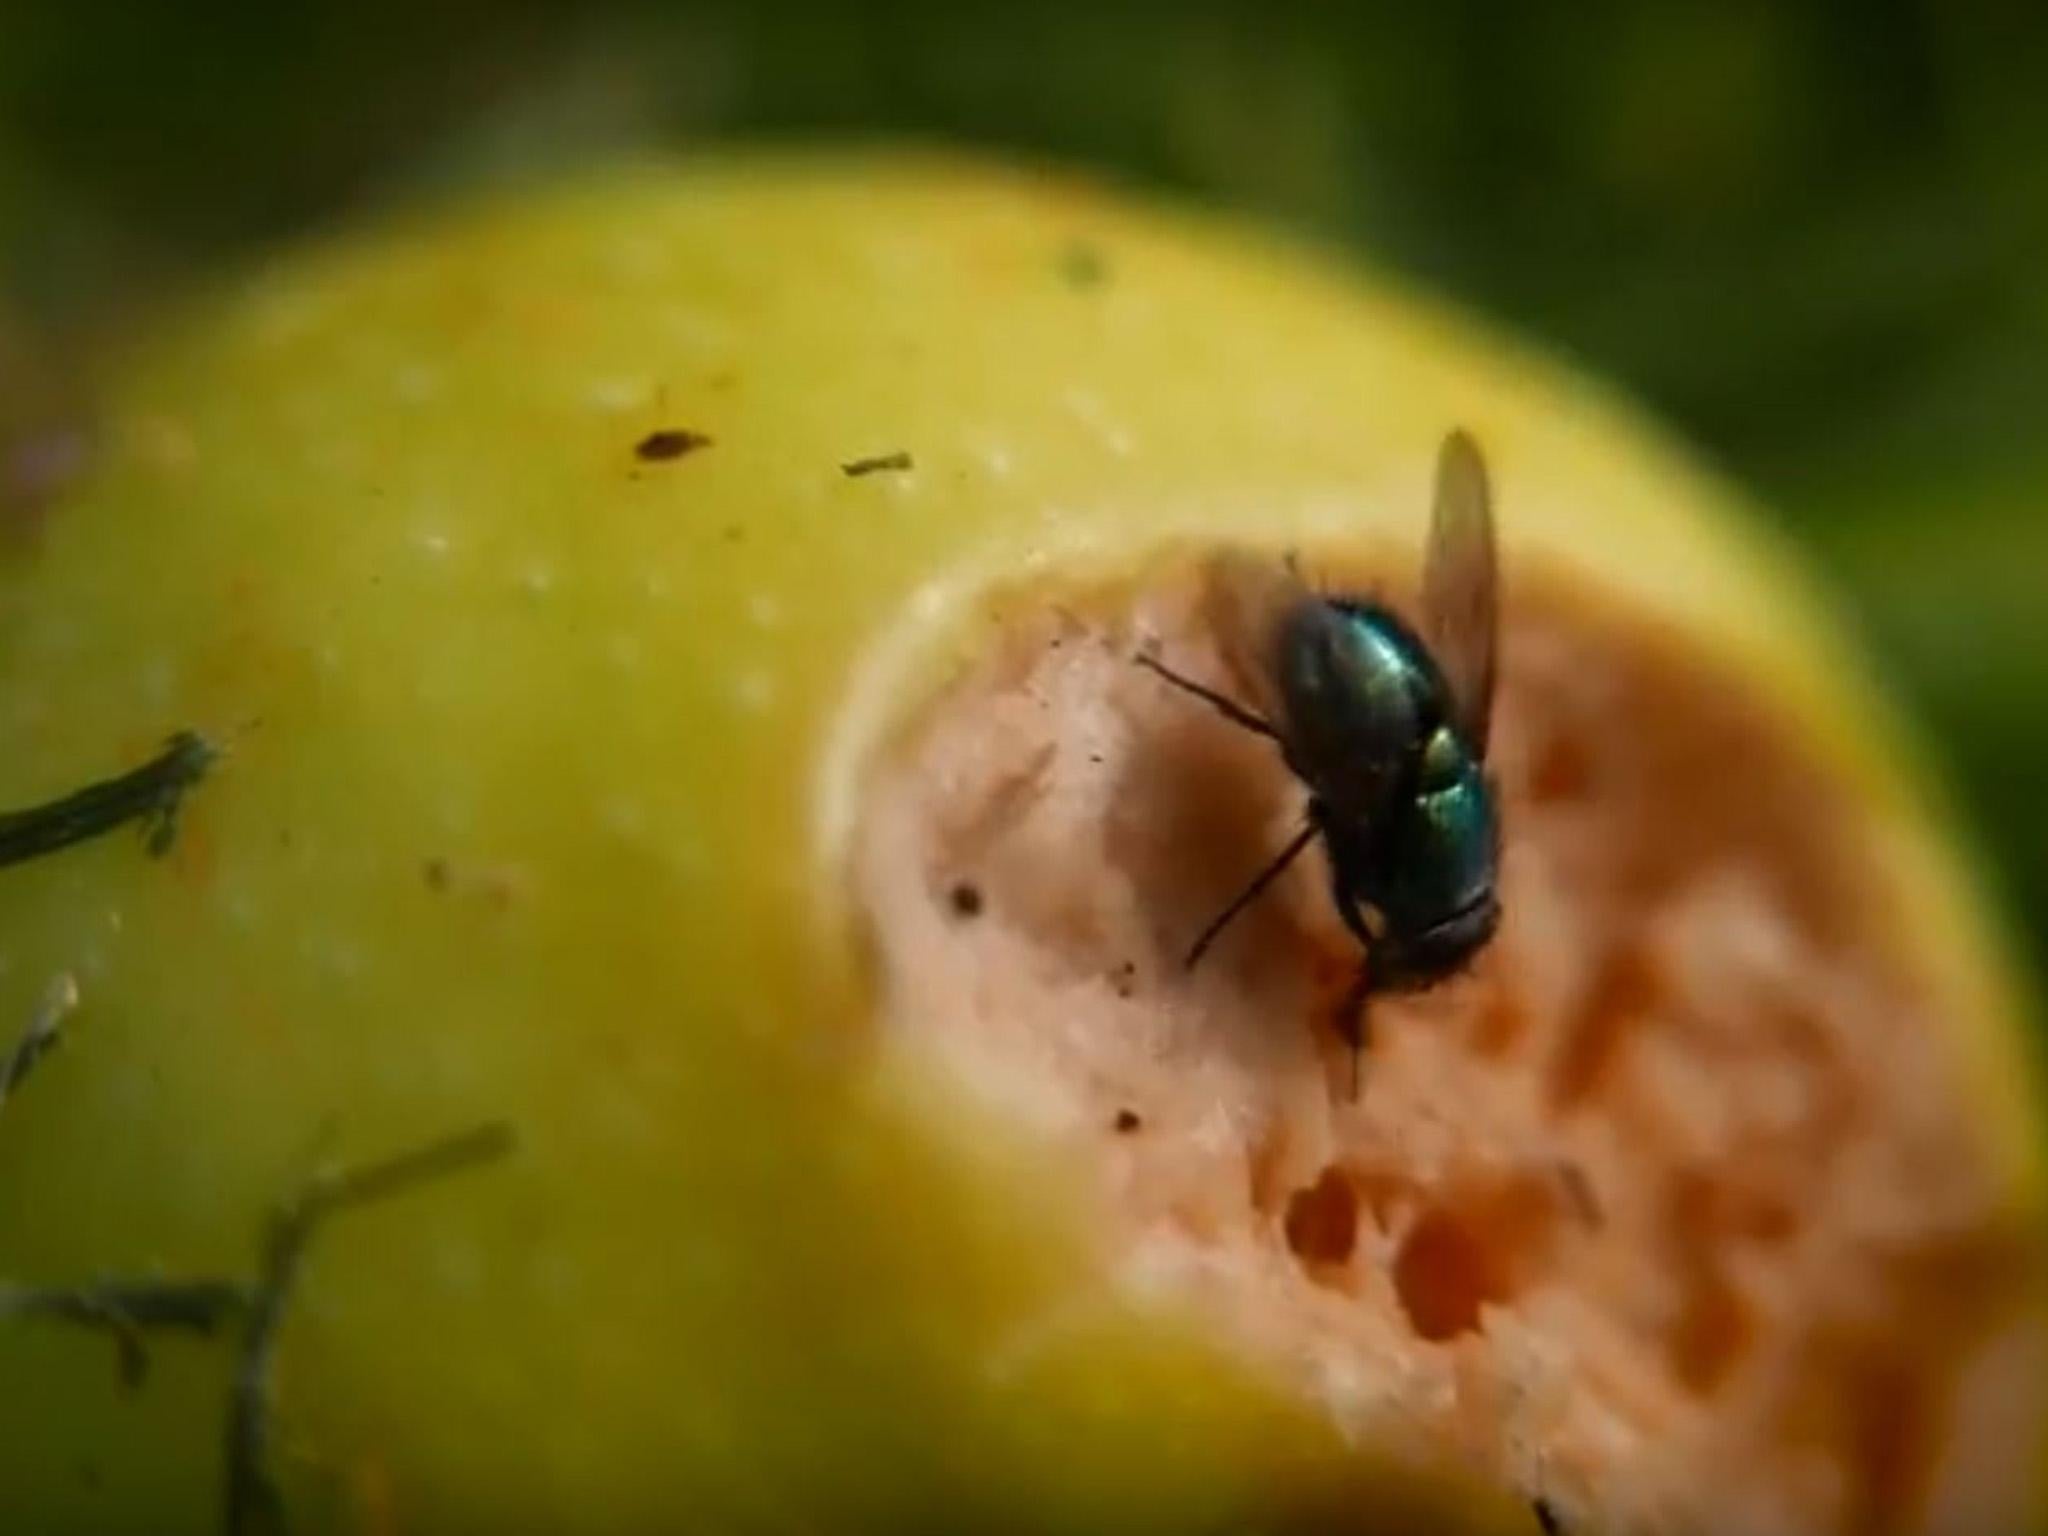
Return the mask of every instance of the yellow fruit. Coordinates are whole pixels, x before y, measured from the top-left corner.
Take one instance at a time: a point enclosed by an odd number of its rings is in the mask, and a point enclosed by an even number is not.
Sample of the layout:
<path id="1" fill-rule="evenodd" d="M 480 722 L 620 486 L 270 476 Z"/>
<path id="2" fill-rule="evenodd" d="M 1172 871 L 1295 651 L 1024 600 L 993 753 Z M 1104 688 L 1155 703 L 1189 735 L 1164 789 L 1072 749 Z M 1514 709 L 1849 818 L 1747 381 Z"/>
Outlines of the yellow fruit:
<path id="1" fill-rule="evenodd" d="M 1405 295 L 1232 232 L 1041 175 L 914 158 L 762 159 L 633 175 L 285 261 L 143 351 L 103 409 L 91 469 L 27 540 L 0 545 L 0 805 L 19 808 L 137 766 L 182 728 L 221 748 L 155 860 L 128 829 L 0 870 L 0 1017 L 26 1024 L 60 977 L 78 985 L 61 1043 L 0 1107 L 0 1279 L 25 1288 L 134 1276 L 260 1278 L 266 1217 L 316 1177 L 503 1122 L 511 1153 L 337 1212 L 310 1238 L 260 1377 L 274 1388 L 263 1457 L 296 1524 L 335 1530 L 963 1529 L 1534 1528 L 1534 1511 L 1650 1529 L 1822 1529 L 2019 1520 L 2040 1434 L 2042 1172 L 2020 994 L 1878 703 L 1778 548 L 1620 406 Z M 1290 789 L 1283 771 L 1126 665 L 1146 625 L 1196 658 L 1210 645 L 1189 574 L 1213 546 L 1257 545 L 1400 590 L 1412 575 L 1436 442 L 1462 423 L 1493 463 L 1506 574 L 1507 927 L 1467 980 L 1382 1010 L 1360 1105 L 1325 1084 L 1308 996 L 1336 945 L 1311 877 L 1194 977 L 1173 956 Z M 212 1341 L 146 1332 L 147 1378 L 124 1389 L 102 1336 L 42 1315 L 0 1320 L 0 1487 L 33 1530 L 218 1529 L 242 1318 Z M 1614 1051 L 1558 1022 L 1590 993 L 1646 1045 L 1613 1071 L 1642 1090 L 1524 1093 L 1567 1049 Z M 1636 915 L 1575 883 L 1575 848 L 1612 876 L 1625 781 L 1629 850 L 1657 857 L 1655 955 L 1621 960 Z M 1749 1107 L 1809 1152 L 1774 1161 L 1740 1227 L 1724 1140 Z M 1024 779 L 1073 758 L 1070 802 L 1004 801 L 1008 747 Z M 1526 1192 L 1547 1147 L 1579 1227 Z M 1504 1007 L 1529 1016 L 1492 1066 L 1474 1042 Z M 1060 1030 L 1124 1019 L 1143 1048 Z M 1128 1086 L 1153 1115 L 1105 1118 Z"/>

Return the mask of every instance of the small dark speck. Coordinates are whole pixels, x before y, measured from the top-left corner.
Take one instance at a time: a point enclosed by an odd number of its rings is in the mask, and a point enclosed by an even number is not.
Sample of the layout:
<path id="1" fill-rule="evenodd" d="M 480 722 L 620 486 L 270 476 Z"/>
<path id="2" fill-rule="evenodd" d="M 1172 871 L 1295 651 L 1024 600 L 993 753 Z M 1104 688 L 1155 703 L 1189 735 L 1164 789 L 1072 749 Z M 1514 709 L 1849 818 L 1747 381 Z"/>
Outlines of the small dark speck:
<path id="1" fill-rule="evenodd" d="M 949 903 L 952 910 L 960 918 L 973 918 L 983 911 L 983 894 L 976 885 L 965 881 L 954 884 L 949 893 Z"/>
<path id="2" fill-rule="evenodd" d="M 728 525 L 721 530 L 721 535 L 725 542 L 732 543 L 743 542 L 745 535 L 743 529 L 736 525 Z"/>
<path id="3" fill-rule="evenodd" d="M 1136 993 L 1137 966 L 1131 961 L 1125 961 L 1116 968 L 1112 975 L 1113 988 L 1120 998 L 1129 999 Z"/>
<path id="4" fill-rule="evenodd" d="M 0 535 L 19 533 L 32 536 L 52 503 L 86 466 L 89 445 L 83 432 L 67 428 L 0 442 Z"/>
<path id="5" fill-rule="evenodd" d="M 1068 244 L 1061 253 L 1058 262 L 1058 271 L 1063 281 L 1071 288 L 1082 290 L 1099 287 L 1107 281 L 1109 274 L 1107 258 L 1100 248 L 1086 241 L 1077 240 Z"/>
<path id="6" fill-rule="evenodd" d="M 1142 1119 L 1136 1111 L 1127 1107 L 1118 1110 L 1113 1121 L 1115 1131 L 1120 1134 L 1133 1134 L 1142 1127 Z"/>
<path id="7" fill-rule="evenodd" d="M 1573 1161 L 1563 1161 L 1558 1168 L 1559 1178 L 1565 1195 L 1575 1215 L 1589 1227 L 1600 1227 L 1603 1223 L 1603 1214 L 1599 1199 L 1583 1166 Z"/>
<path id="8" fill-rule="evenodd" d="M 915 467 L 911 453 L 906 450 L 897 450 L 887 453 L 863 457 L 844 462 L 840 466 L 843 474 L 850 478 L 857 478 L 877 473 L 910 471 Z"/>
<path id="9" fill-rule="evenodd" d="M 447 891 L 451 882 L 451 875 L 449 865 L 446 859 L 435 857 L 425 860 L 423 867 L 423 877 L 428 887 L 437 892 Z"/>
<path id="10" fill-rule="evenodd" d="M 1532 1511 L 1539 1527 L 1545 1536 L 1562 1536 L 1563 1526 L 1546 1499 L 1538 1498 L 1532 1502 Z"/>
<path id="11" fill-rule="evenodd" d="M 1104 756 L 1099 752 L 1092 751 L 1088 753 L 1088 759 L 1091 764 L 1101 765 L 1104 761 Z"/>
<path id="12" fill-rule="evenodd" d="M 711 445 L 713 441 L 708 435 L 682 428 L 667 428 L 650 432 L 635 445 L 634 454 L 640 461 L 649 463 L 671 461 Z"/>

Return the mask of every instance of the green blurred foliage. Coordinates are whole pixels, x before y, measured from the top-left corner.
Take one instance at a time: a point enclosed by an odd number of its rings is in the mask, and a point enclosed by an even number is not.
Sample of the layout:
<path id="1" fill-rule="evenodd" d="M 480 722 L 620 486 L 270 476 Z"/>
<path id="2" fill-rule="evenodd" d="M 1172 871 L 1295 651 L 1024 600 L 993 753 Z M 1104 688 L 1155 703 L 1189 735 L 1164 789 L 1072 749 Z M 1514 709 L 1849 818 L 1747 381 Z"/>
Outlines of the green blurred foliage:
<path id="1" fill-rule="evenodd" d="M 101 8 L 12 0 L 0 52 L 0 410 L 70 375 L 166 296 L 356 211 L 640 148 L 730 136 L 916 136 L 1014 149 L 1229 204 L 1356 246 L 1502 317 L 1632 387 L 1780 510 L 1835 576 L 1901 694 L 1933 729 L 2032 933 L 2048 933 L 2048 595 L 2048 9 L 2018 0 L 1898 0 L 1523 8 L 1474 2 L 1351 6 L 867 3 L 590 4 L 573 12 L 470 0 Z"/>

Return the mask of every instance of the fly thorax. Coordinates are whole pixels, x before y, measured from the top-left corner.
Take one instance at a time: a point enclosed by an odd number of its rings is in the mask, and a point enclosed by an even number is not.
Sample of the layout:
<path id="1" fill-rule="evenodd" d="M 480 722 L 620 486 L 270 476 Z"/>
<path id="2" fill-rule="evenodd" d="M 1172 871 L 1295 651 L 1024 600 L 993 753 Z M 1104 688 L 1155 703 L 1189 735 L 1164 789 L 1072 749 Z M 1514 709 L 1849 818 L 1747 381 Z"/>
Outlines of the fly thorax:
<path id="1" fill-rule="evenodd" d="M 1313 601 L 1292 614 L 1283 630 L 1279 681 L 1284 699 L 1290 764 L 1317 792 L 1358 814 L 1375 814 L 1408 769 L 1419 724 L 1418 673 L 1413 643 L 1397 625 L 1375 610 Z"/>

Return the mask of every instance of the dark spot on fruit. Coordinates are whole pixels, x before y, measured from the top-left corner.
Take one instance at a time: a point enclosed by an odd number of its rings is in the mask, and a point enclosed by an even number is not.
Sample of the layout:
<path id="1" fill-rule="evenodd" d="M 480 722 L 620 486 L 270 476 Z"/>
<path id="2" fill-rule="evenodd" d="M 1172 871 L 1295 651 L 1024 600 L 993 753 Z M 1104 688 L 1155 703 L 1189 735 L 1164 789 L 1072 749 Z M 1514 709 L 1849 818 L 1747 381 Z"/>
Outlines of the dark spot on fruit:
<path id="1" fill-rule="evenodd" d="M 1127 1107 L 1118 1110 L 1114 1119 L 1114 1129 L 1120 1134 L 1133 1134 L 1142 1127 L 1142 1119 L 1136 1111 Z"/>
<path id="2" fill-rule="evenodd" d="M 88 444 L 83 431 L 67 428 L 0 439 L 0 539 L 28 543 L 40 532 L 42 520 L 56 501 L 87 465 Z"/>
<path id="3" fill-rule="evenodd" d="M 1358 1229 L 1358 1195 L 1349 1177 L 1335 1166 L 1326 1168 L 1313 1184 L 1294 1193 L 1288 1200 L 1283 1226 L 1290 1250 L 1307 1266 L 1338 1266 L 1349 1261 L 1356 1244 Z"/>
<path id="4" fill-rule="evenodd" d="M 1554 1102 L 1561 1108 L 1572 1108 L 1597 1092 L 1615 1065 L 1628 1038 L 1666 998 L 1664 983 L 1648 954 L 1638 946 L 1623 945 L 1608 953 L 1571 1027 L 1556 1065 L 1551 1085 Z"/>
<path id="5" fill-rule="evenodd" d="M 1392 1269 L 1396 1292 L 1418 1336 L 1439 1343 L 1477 1328 L 1482 1305 L 1500 1298 L 1507 1290 L 1491 1254 L 1478 1236 L 1459 1218 L 1441 1208 L 1425 1212 L 1408 1233 Z"/>
<path id="6" fill-rule="evenodd" d="M 1596 1228 L 1604 1224 L 1604 1213 L 1589 1176 L 1579 1163 L 1566 1160 L 1558 1165 L 1559 1184 L 1571 1210 L 1584 1225 Z"/>
<path id="7" fill-rule="evenodd" d="M 1102 286 L 1109 279 L 1109 265 L 1105 254 L 1097 245 L 1078 239 L 1068 243 L 1061 252 L 1058 261 L 1058 273 L 1069 288 L 1085 291 Z"/>
<path id="8" fill-rule="evenodd" d="M 1481 1056 L 1504 1057 L 1520 1041 L 1527 1031 L 1528 1017 L 1524 1005 L 1511 991 L 1497 987 L 1480 1017 L 1473 1036 L 1473 1047 Z"/>
<path id="9" fill-rule="evenodd" d="M 428 887 L 437 892 L 446 892 L 451 882 L 451 871 L 447 860 L 439 857 L 426 859 L 422 868 L 423 877 Z"/>
<path id="10" fill-rule="evenodd" d="M 1576 736 L 1561 732 L 1550 739 L 1537 757 L 1532 772 L 1529 791 L 1532 799 L 1546 804 L 1584 800 L 1592 786 L 1593 768 L 1584 743 Z"/>
<path id="11" fill-rule="evenodd" d="M 956 916 L 964 919 L 978 916 L 983 911 L 984 899 L 979 887 L 969 882 L 962 881 L 954 884 L 949 892 L 948 898 L 951 909 Z"/>
<path id="12" fill-rule="evenodd" d="M 1680 1383 L 1693 1395 L 1704 1396 L 1713 1392 L 1743 1360 L 1754 1340 L 1756 1328 L 1753 1312 L 1739 1291 L 1712 1264 L 1702 1263 L 1690 1278 L 1689 1290 L 1669 1342 L 1673 1369 Z"/>
<path id="13" fill-rule="evenodd" d="M 666 428 L 650 432 L 637 443 L 634 450 L 635 455 L 640 461 L 648 463 L 672 461 L 711 445 L 713 440 L 707 435 L 687 429 L 677 428 Z"/>

